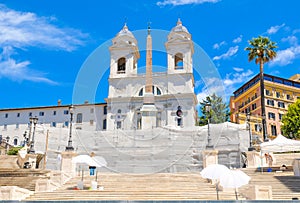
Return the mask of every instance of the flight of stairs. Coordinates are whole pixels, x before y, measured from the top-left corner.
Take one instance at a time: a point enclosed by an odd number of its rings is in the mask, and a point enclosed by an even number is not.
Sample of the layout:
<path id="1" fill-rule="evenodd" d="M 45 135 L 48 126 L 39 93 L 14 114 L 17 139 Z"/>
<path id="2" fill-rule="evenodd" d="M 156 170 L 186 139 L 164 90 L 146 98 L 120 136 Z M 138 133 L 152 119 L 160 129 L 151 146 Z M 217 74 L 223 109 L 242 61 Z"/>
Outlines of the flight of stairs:
<path id="1" fill-rule="evenodd" d="M 106 173 L 98 173 L 98 186 L 103 187 L 103 190 L 87 190 L 91 185 L 91 181 L 96 179 L 85 174 L 84 179 L 85 190 L 75 190 L 77 184 L 81 179 L 80 175 L 69 181 L 62 187 L 52 192 L 45 192 L 37 193 L 27 198 L 26 200 L 103 200 L 215 200 L 217 199 L 215 187 L 205 179 L 203 179 L 199 173 L 168 173 L 146 174 L 128 174 Z M 234 190 L 227 190 L 225 191 L 220 191 L 219 196 L 221 200 L 235 200 L 235 195 Z M 244 199 L 240 195 L 238 199 Z"/>
<path id="2" fill-rule="evenodd" d="M 0 186 L 17 186 L 31 191 L 35 191 L 35 185 L 36 181 L 43 178 L 47 179 L 48 178 L 47 174 L 50 172 L 46 170 L 20 169 L 10 169 L 6 168 L 8 169 L 0 169 Z"/>
<path id="3" fill-rule="evenodd" d="M 271 186 L 272 188 L 272 195 L 274 200 L 292 200 L 292 198 L 296 198 L 300 199 L 300 177 L 294 176 L 292 171 L 278 172 L 275 171 L 271 172 L 265 172 L 261 173 L 259 170 L 255 169 L 243 169 L 244 172 L 248 174 L 251 178 L 249 184 L 244 186 L 239 189 L 240 194 L 247 193 L 248 188 L 249 190 L 249 185 L 254 185 Z"/>

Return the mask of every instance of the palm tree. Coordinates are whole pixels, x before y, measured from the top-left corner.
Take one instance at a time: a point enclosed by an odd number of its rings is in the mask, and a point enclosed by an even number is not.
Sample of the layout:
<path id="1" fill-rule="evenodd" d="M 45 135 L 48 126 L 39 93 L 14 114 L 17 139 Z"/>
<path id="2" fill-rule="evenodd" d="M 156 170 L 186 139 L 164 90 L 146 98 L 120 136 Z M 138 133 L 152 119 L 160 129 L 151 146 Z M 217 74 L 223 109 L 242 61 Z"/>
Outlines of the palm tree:
<path id="1" fill-rule="evenodd" d="M 255 59 L 255 63 L 260 65 L 260 82 L 261 102 L 261 113 L 262 117 L 263 133 L 263 138 L 265 142 L 267 139 L 266 121 L 265 108 L 264 87 L 264 75 L 263 71 L 264 63 L 266 63 L 275 58 L 277 54 L 273 49 L 277 48 L 276 43 L 271 41 L 268 37 L 264 37 L 260 36 L 256 38 L 252 38 L 252 40 L 248 41 L 251 46 L 244 49 L 248 52 L 249 50 L 248 57 L 249 62 Z"/>

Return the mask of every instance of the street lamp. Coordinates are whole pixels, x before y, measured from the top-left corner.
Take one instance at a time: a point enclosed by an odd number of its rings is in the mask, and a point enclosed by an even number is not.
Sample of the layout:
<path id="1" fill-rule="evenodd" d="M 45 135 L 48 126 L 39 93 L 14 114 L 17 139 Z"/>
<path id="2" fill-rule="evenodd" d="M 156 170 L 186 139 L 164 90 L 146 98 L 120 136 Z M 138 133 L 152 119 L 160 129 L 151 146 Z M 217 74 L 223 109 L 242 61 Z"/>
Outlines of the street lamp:
<path id="1" fill-rule="evenodd" d="M 30 144 L 31 139 L 31 135 L 32 127 L 33 119 L 31 116 L 29 119 L 29 131 L 27 145 L 28 147 Z"/>
<path id="2" fill-rule="evenodd" d="M 73 119 L 74 107 L 72 104 L 69 108 L 70 118 L 70 126 L 69 137 L 68 144 L 66 148 L 66 151 L 74 151 L 74 147 L 72 145 L 72 127 Z"/>
<path id="3" fill-rule="evenodd" d="M 28 141 L 27 136 L 27 131 L 25 131 L 23 135 L 24 139 L 24 145 L 23 146 L 27 145 Z"/>
<path id="4" fill-rule="evenodd" d="M 246 115 L 247 123 L 249 134 L 249 146 L 248 151 L 254 151 L 255 149 L 252 145 L 252 141 L 251 128 L 250 121 L 251 117 L 251 113 L 249 111 Z"/>
<path id="5" fill-rule="evenodd" d="M 210 134 L 210 119 L 211 105 L 210 103 L 206 103 L 205 106 L 205 110 L 207 115 L 208 121 L 208 125 L 207 123 L 208 129 L 208 138 L 207 136 L 208 141 L 207 148 L 213 148 L 213 147 Z"/>
<path id="6" fill-rule="evenodd" d="M 38 121 L 38 118 L 36 117 L 32 117 L 30 118 L 32 123 L 34 124 L 33 128 L 32 139 L 29 152 L 30 154 L 34 154 L 35 153 L 34 146 L 34 139 L 35 133 L 36 125 Z"/>

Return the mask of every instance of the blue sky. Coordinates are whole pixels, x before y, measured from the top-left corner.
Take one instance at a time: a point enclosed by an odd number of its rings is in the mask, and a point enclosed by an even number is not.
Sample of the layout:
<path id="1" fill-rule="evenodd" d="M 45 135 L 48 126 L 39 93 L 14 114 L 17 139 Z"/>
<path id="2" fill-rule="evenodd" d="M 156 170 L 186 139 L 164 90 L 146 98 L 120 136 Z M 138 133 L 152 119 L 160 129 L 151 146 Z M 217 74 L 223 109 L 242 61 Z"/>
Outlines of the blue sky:
<path id="1" fill-rule="evenodd" d="M 2 0 L 0 6 L 0 83 L 1 89 L 0 108 L 8 108 L 38 106 L 56 105 L 57 100 L 61 99 L 63 104 L 72 104 L 72 95 L 74 83 L 82 65 L 87 58 L 97 47 L 111 39 L 122 29 L 125 21 L 131 31 L 145 29 L 150 20 L 152 29 L 171 30 L 176 24 L 178 16 L 192 35 L 193 41 L 205 51 L 214 63 L 221 78 L 211 78 L 211 83 L 219 79 L 226 91 L 227 98 L 246 81 L 258 73 L 258 67 L 254 62 L 248 63 L 247 54 L 244 50 L 248 40 L 259 35 L 267 36 L 278 44 L 278 57 L 272 62 L 265 66 L 265 73 L 287 78 L 300 72 L 300 46 L 298 40 L 300 36 L 300 17 L 299 12 L 300 2 L 296 0 L 283 1 L 275 0 L 244 0 L 240 1 L 230 0 L 129 0 L 125 1 L 119 0 L 106 1 L 90 0 L 83 1 L 57 0 L 47 0 L 43 1 L 35 0 Z M 102 79 L 102 83 L 98 89 L 96 101 L 102 103 L 107 95 L 105 75 Z M 200 81 L 196 81 L 196 93 L 199 99 L 203 98 L 207 93 L 205 86 Z M 154 65 L 165 66 L 167 58 L 161 54 L 155 54 Z M 145 52 L 142 51 L 138 66 L 143 67 L 145 63 Z"/>

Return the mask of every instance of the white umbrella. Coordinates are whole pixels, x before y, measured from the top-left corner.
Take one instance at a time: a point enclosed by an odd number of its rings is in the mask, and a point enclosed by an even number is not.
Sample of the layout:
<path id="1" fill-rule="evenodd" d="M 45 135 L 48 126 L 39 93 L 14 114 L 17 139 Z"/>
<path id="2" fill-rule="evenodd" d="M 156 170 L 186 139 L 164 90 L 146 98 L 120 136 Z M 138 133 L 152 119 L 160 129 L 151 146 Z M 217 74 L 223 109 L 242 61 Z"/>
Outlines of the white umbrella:
<path id="1" fill-rule="evenodd" d="M 225 174 L 225 172 L 220 178 L 220 185 L 225 188 L 234 188 L 235 190 L 236 199 L 238 199 L 237 194 L 237 188 L 238 188 L 244 185 L 248 184 L 251 178 L 252 177 L 250 177 L 242 171 L 240 170 L 229 170 L 228 173 Z"/>
<path id="2" fill-rule="evenodd" d="M 231 171 L 225 165 L 217 164 L 212 164 L 203 169 L 200 173 L 203 178 L 205 178 L 215 180 L 219 180 L 222 175 L 225 175 L 229 173 Z M 218 188 L 217 185 L 219 183 L 216 183 L 216 185 L 217 199 L 219 200 Z"/>

